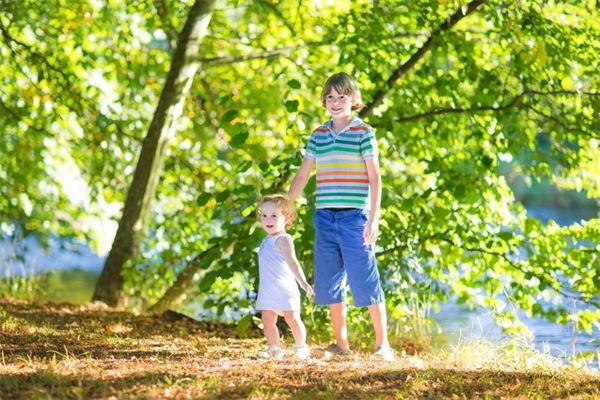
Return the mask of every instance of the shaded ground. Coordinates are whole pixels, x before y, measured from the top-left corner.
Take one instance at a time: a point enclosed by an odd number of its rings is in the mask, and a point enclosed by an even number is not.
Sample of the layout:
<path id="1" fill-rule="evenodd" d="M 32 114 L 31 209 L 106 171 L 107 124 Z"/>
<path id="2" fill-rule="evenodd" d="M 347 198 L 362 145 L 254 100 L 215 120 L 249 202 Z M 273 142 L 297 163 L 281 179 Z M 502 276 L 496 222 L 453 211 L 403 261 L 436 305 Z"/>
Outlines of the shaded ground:
<path id="1" fill-rule="evenodd" d="M 326 359 L 321 352 L 315 351 L 317 358 L 307 361 L 296 361 L 290 356 L 281 361 L 264 361 L 256 357 L 263 344 L 261 337 L 241 339 L 237 335 L 234 327 L 199 323 L 187 320 L 169 321 L 162 317 L 137 317 L 130 314 L 108 310 L 99 306 L 41 305 L 0 298 L 0 399 L 27 398 L 182 398 L 250 398 L 347 399 L 406 398 L 572 398 L 591 399 L 600 398 L 600 375 L 571 367 L 547 367 L 533 366 L 525 359 L 521 368 L 482 356 L 483 362 L 467 362 L 452 357 L 441 359 L 430 355 L 402 356 L 392 363 L 383 363 L 360 353 L 344 359 Z"/>

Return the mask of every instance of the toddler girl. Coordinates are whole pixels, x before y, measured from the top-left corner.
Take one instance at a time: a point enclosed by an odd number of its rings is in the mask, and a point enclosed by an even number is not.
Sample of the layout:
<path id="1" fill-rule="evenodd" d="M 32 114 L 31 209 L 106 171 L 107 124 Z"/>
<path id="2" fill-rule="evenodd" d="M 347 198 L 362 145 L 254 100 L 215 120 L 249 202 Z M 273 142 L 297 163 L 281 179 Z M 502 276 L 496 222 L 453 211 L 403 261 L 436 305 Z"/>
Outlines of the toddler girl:
<path id="1" fill-rule="evenodd" d="M 259 204 L 259 213 L 261 225 L 268 235 L 263 241 L 259 250 L 259 286 L 256 309 L 262 311 L 262 321 L 269 350 L 261 353 L 261 357 L 279 359 L 283 358 L 283 352 L 280 346 L 279 333 L 276 324 L 279 315 L 283 315 L 286 322 L 291 329 L 295 342 L 295 354 L 298 359 L 305 359 L 309 357 L 309 349 L 306 343 L 306 330 L 300 315 L 300 294 L 296 281 L 309 297 L 313 295 L 313 290 L 306 280 L 304 273 L 296 257 L 294 248 L 293 239 L 285 230 L 291 226 L 295 217 L 295 213 L 292 204 L 287 197 L 280 195 L 271 195 L 263 198 Z"/>

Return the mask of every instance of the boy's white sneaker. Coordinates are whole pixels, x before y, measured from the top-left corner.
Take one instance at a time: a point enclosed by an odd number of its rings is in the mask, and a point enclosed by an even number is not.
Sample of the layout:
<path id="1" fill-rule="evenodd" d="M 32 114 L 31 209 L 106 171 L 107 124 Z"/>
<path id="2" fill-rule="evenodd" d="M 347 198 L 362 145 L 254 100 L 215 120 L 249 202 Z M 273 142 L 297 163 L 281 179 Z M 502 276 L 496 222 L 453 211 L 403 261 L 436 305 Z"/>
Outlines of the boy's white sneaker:
<path id="1" fill-rule="evenodd" d="M 259 358 L 269 359 L 281 360 L 284 356 L 284 353 L 281 348 L 276 346 L 272 346 L 267 350 L 259 353 Z"/>
<path id="2" fill-rule="evenodd" d="M 301 346 L 295 347 L 294 351 L 295 353 L 295 357 L 300 360 L 305 360 L 309 358 L 310 356 L 310 348 L 306 345 Z"/>
<path id="3" fill-rule="evenodd" d="M 389 345 L 385 345 L 383 346 L 379 346 L 376 351 L 373 355 L 374 357 L 390 362 L 395 360 L 395 355 L 393 350 Z"/>

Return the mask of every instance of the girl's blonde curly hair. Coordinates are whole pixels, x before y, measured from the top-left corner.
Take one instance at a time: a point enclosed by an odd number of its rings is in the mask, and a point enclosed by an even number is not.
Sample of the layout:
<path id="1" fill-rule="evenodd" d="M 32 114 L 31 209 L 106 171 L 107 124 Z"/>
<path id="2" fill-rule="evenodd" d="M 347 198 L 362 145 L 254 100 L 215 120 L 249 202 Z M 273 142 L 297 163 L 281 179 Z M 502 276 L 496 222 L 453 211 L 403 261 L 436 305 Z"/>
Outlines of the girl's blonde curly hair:
<path id="1" fill-rule="evenodd" d="M 288 229 L 292 226 L 293 222 L 295 221 L 296 215 L 295 209 L 292 202 L 286 195 L 280 194 L 274 194 L 262 197 L 259 201 L 258 206 L 258 216 L 260 216 L 262 205 L 268 202 L 273 202 L 281 211 L 285 218 L 286 223 L 285 228 Z"/>

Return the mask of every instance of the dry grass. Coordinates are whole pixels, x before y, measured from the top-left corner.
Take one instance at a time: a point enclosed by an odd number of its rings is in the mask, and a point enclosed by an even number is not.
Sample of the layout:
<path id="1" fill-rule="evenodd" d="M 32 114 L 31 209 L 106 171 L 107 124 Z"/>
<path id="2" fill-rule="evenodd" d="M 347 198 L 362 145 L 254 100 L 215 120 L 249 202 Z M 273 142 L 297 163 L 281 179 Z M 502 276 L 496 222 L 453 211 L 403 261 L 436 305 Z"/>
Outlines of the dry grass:
<path id="1" fill-rule="evenodd" d="M 53 398 L 84 399 L 171 398 L 181 399 L 244 398 L 254 399 L 271 398 L 326 399 L 477 398 L 572 398 L 589 399 L 600 398 L 600 376 L 587 370 L 560 366 L 543 358 L 520 354 L 513 360 L 508 352 L 482 347 L 474 351 L 482 357 L 463 357 L 460 351 L 434 355 L 425 353 L 400 357 L 394 363 L 383 363 L 369 358 L 368 354 L 356 353 L 352 357 L 326 360 L 319 351 L 315 351 L 317 358 L 302 362 L 289 357 L 281 361 L 264 361 L 256 357 L 263 344 L 261 337 L 240 339 L 232 326 L 202 324 L 187 320 L 172 322 L 160 317 L 139 317 L 93 305 L 85 306 L 36 304 L 0 298 L 0 398 Z"/>

